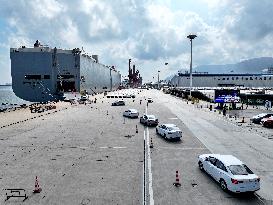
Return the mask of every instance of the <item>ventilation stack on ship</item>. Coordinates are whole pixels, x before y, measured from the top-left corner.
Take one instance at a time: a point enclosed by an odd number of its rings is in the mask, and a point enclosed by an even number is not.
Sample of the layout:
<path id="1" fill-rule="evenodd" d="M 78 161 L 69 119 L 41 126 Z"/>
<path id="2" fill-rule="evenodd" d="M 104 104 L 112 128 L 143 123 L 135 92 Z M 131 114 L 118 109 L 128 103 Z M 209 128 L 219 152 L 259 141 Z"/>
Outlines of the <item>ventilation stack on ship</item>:
<path id="1" fill-rule="evenodd" d="M 39 41 L 35 41 L 34 48 L 27 48 L 23 46 L 19 48 L 11 48 L 10 51 L 11 64 L 12 86 L 14 93 L 19 97 L 25 100 L 35 102 L 43 102 L 63 99 L 63 94 L 66 92 L 77 92 L 89 94 L 94 94 L 109 91 L 116 90 L 119 86 L 121 82 L 121 76 L 114 66 L 107 66 L 99 63 L 97 54 L 90 56 L 84 53 L 78 48 L 70 50 L 51 48 L 50 47 L 41 45 Z"/>

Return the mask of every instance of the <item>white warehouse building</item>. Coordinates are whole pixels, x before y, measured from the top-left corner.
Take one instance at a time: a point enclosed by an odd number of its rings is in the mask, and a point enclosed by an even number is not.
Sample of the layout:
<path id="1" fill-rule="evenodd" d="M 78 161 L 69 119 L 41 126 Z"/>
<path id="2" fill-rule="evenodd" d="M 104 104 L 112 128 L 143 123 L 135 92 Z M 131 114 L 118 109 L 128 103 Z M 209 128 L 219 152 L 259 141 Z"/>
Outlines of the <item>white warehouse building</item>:
<path id="1" fill-rule="evenodd" d="M 192 86 L 195 87 L 248 87 L 252 88 L 259 87 L 273 88 L 273 74 L 218 74 L 200 73 L 196 72 L 192 74 Z M 170 86 L 175 87 L 190 87 L 190 74 L 186 72 L 187 73 L 179 73 L 172 78 L 169 82 Z"/>

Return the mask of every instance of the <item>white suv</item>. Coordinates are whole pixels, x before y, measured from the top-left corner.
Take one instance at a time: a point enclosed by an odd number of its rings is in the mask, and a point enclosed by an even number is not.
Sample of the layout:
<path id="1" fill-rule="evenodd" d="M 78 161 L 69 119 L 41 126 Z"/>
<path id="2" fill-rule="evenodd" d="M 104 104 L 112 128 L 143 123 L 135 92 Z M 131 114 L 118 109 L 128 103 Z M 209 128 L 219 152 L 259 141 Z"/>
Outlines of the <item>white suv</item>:
<path id="1" fill-rule="evenodd" d="M 200 169 L 206 171 L 210 175 L 218 182 L 219 182 L 222 189 L 237 193 L 246 192 L 254 192 L 260 189 L 260 178 L 251 171 L 245 164 L 235 157 L 231 155 L 209 154 L 203 154 L 198 157 L 198 164 Z"/>

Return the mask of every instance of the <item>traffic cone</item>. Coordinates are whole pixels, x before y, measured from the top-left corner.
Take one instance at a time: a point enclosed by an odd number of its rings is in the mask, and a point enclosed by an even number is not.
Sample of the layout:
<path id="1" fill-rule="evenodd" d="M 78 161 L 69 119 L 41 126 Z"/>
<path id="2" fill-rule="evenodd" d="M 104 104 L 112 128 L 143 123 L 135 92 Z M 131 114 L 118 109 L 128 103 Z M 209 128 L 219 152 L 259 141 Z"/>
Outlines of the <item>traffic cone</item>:
<path id="1" fill-rule="evenodd" d="M 151 140 L 150 144 L 150 148 L 153 148 L 153 145 L 152 136 L 151 138 L 150 142 Z"/>
<path id="2" fill-rule="evenodd" d="M 136 124 L 136 133 L 138 133 L 138 128 Z"/>
<path id="3" fill-rule="evenodd" d="M 176 179 L 175 183 L 173 183 L 174 186 L 179 187 L 181 186 L 181 184 L 179 180 L 179 175 L 177 170 L 176 173 Z"/>
<path id="4" fill-rule="evenodd" d="M 42 189 L 39 185 L 38 178 L 36 175 L 35 184 L 35 190 L 34 188 L 33 193 L 39 193 L 43 190 Z"/>

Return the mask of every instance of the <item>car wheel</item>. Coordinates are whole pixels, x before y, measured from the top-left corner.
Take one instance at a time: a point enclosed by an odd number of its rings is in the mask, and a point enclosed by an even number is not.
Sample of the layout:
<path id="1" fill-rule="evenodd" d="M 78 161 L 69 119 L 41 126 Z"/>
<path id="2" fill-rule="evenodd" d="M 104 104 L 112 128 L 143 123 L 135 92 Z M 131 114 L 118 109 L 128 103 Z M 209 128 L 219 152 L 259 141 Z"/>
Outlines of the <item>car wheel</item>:
<path id="1" fill-rule="evenodd" d="M 220 183 L 221 188 L 223 191 L 227 191 L 227 187 L 226 182 L 222 179 L 221 178 Z"/>
<path id="2" fill-rule="evenodd" d="M 204 170 L 203 165 L 204 164 L 200 161 L 198 162 L 199 168 L 202 172 Z"/>

